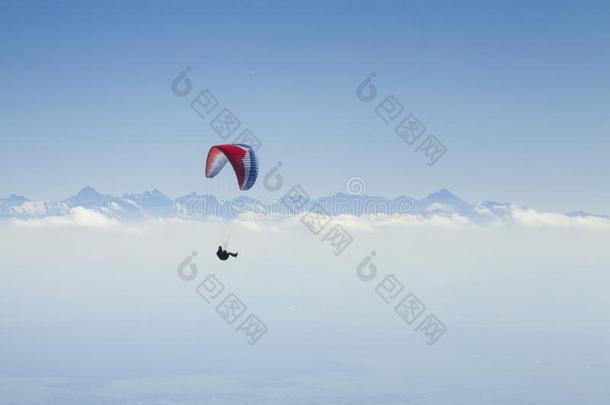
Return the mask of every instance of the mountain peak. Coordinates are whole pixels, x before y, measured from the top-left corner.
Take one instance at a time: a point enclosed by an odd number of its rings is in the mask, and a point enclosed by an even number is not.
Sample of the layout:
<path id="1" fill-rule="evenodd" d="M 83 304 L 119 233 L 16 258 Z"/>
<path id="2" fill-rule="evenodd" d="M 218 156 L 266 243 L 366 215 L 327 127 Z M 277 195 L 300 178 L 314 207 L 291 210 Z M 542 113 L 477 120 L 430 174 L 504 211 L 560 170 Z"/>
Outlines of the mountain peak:
<path id="1" fill-rule="evenodd" d="M 465 204 L 465 202 L 446 189 L 442 188 L 440 190 L 430 194 L 423 199 L 422 201 L 434 202 L 453 203 Z"/>
<path id="2" fill-rule="evenodd" d="M 470 205 L 456 196 L 448 190 L 443 188 L 436 192 L 430 194 L 423 199 L 418 201 L 417 205 L 419 209 L 423 211 L 432 207 L 436 207 L 449 206 L 453 207 L 458 212 L 465 215 L 470 208 Z"/>
<path id="3" fill-rule="evenodd" d="M 503 207 L 507 207 L 511 205 L 510 203 L 505 202 L 501 203 L 496 201 L 489 200 L 485 200 L 478 204 L 481 206 L 483 206 L 489 208 L 502 206 Z"/>
<path id="4" fill-rule="evenodd" d="M 12 193 L 5 201 L 6 201 L 11 205 L 20 205 L 30 200 L 26 198 L 26 197 Z"/>
<path id="5" fill-rule="evenodd" d="M 595 214 L 590 213 L 586 211 L 580 210 L 576 211 L 574 211 L 566 213 L 565 215 L 569 217 L 589 217 L 604 218 L 608 218 L 608 216 Z"/>
<path id="6" fill-rule="evenodd" d="M 96 204 L 104 204 L 113 199 L 113 197 L 103 195 L 97 192 L 92 186 L 87 186 L 82 189 L 75 195 L 63 201 L 70 206 L 75 206 L 80 205 L 86 208 Z"/>
<path id="7" fill-rule="evenodd" d="M 83 196 L 100 195 L 94 188 L 90 186 L 86 186 L 77 193 L 76 196 Z"/>
<path id="8" fill-rule="evenodd" d="M 147 191 L 151 196 L 165 198 L 169 198 L 165 194 L 156 188 L 152 189 L 154 190 L 148 191 Z"/>
<path id="9" fill-rule="evenodd" d="M 172 200 L 168 196 L 156 188 L 152 190 L 147 190 L 141 193 L 124 193 L 123 198 L 140 200 L 141 199 L 153 199 Z"/>

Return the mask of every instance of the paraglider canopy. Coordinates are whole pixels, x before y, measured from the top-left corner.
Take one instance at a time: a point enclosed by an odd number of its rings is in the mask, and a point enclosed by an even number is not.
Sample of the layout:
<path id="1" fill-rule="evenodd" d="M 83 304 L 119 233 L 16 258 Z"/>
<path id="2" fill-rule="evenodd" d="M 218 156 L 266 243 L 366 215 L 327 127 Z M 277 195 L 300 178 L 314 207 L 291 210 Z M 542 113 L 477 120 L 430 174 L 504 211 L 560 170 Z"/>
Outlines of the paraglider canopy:
<path id="1" fill-rule="evenodd" d="M 245 144 L 223 144 L 212 146 L 209 151 L 206 162 L 205 171 L 206 177 L 211 178 L 216 176 L 229 161 L 235 173 L 240 191 L 244 191 L 250 189 L 254 184 L 258 175 L 258 160 L 252 147 Z"/>

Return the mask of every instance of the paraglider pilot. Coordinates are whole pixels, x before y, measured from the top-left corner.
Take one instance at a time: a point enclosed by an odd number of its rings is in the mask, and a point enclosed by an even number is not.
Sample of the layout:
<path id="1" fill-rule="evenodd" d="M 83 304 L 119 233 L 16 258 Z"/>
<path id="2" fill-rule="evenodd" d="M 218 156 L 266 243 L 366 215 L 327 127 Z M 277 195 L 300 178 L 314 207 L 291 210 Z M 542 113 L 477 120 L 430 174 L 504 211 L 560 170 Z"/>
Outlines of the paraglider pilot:
<path id="1" fill-rule="evenodd" d="M 228 259 L 229 256 L 237 257 L 238 255 L 237 251 L 236 253 L 226 252 L 228 251 L 224 250 L 220 245 L 216 253 L 219 259 L 224 261 Z"/>

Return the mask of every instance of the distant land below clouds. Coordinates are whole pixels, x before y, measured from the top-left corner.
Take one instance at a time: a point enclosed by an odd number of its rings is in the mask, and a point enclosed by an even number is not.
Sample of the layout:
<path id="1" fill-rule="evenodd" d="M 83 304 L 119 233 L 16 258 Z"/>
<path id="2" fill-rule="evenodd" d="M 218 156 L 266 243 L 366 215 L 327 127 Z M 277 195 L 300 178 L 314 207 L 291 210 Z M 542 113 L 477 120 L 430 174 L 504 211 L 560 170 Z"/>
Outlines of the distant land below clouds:
<path id="1" fill-rule="evenodd" d="M 324 215 L 383 222 L 392 219 L 399 219 L 406 223 L 448 223 L 460 225 L 491 226 L 515 223 L 527 225 L 580 226 L 610 229 L 610 217 L 603 215 L 597 215 L 582 211 L 563 213 L 542 212 L 505 202 L 485 201 L 473 204 L 464 201 L 446 189 L 442 189 L 421 199 L 416 199 L 406 196 L 391 198 L 358 194 L 337 193 L 329 196 L 297 199 L 286 197 L 298 195 L 294 192 L 279 196 L 275 201 L 240 196 L 228 201 L 219 200 L 215 196 L 192 193 L 173 199 L 156 189 L 139 193 L 127 193 L 120 197 L 97 192 L 93 187 L 85 187 L 76 194 L 62 201 L 33 201 L 23 196 L 13 194 L 7 198 L 0 199 L 0 221 L 25 221 L 49 218 L 59 219 L 85 213 L 91 214 L 98 220 L 102 218 L 117 222 L 131 222 L 150 219 L 169 218 L 204 221 L 208 219 L 243 219 L 280 221 L 302 213 L 314 215 Z"/>

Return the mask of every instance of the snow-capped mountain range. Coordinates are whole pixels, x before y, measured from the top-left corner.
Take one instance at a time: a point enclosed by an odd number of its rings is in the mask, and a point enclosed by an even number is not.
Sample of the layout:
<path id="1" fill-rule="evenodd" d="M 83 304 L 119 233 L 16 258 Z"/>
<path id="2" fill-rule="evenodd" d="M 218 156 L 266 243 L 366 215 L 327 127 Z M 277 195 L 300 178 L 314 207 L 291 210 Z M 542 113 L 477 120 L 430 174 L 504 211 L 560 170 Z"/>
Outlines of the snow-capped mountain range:
<path id="1" fill-rule="evenodd" d="M 47 202 L 30 200 L 25 197 L 14 194 L 4 199 L 0 199 L 0 219 L 4 220 L 55 217 L 67 216 L 75 209 L 91 210 L 117 220 L 126 221 L 154 218 L 176 218 L 202 220 L 211 217 L 233 218 L 250 214 L 253 218 L 281 220 L 302 211 L 319 213 L 333 216 L 350 215 L 357 217 L 384 218 L 395 215 L 409 215 L 427 218 L 436 218 L 441 217 L 462 219 L 471 223 L 484 225 L 502 222 L 510 222 L 516 212 L 523 214 L 533 210 L 508 203 L 486 201 L 474 204 L 465 202 L 447 190 L 442 189 L 429 195 L 422 199 L 415 199 L 405 196 L 389 198 L 375 196 L 340 193 L 314 199 L 300 200 L 291 199 L 285 196 L 273 202 L 265 199 L 255 199 L 241 196 L 229 201 L 220 201 L 215 196 L 192 193 L 173 199 L 156 189 L 139 193 L 127 193 L 120 197 L 100 193 L 91 187 L 85 187 L 75 195 L 62 201 Z M 608 219 L 608 216 L 596 215 L 581 211 L 575 211 L 564 214 L 549 214 L 567 218 Z"/>

